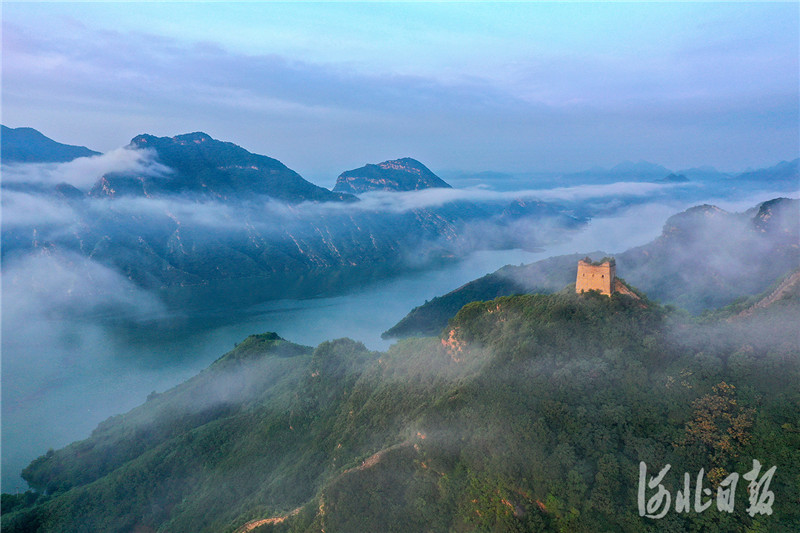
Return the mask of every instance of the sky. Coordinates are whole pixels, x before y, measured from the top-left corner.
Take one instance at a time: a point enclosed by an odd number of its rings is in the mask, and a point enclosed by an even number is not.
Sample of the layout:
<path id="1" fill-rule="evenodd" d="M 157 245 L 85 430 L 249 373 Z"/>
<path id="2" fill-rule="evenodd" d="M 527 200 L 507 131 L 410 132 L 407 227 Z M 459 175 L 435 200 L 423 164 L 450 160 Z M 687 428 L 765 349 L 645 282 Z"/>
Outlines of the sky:
<path id="1" fill-rule="evenodd" d="M 216 3 L 70 3 L 2 2 L 2 123 L 11 127 L 30 126 L 59 141 L 105 151 L 121 147 L 142 132 L 166 137 L 198 130 L 279 160 L 313 182 L 330 186 L 341 171 L 389 159 L 413 156 L 435 171 L 570 172 L 597 166 L 609 167 L 626 160 L 648 160 L 675 170 L 707 165 L 729 172 L 762 167 L 797 157 L 800 150 L 800 4 L 793 2 L 751 3 L 454 3 Z"/>

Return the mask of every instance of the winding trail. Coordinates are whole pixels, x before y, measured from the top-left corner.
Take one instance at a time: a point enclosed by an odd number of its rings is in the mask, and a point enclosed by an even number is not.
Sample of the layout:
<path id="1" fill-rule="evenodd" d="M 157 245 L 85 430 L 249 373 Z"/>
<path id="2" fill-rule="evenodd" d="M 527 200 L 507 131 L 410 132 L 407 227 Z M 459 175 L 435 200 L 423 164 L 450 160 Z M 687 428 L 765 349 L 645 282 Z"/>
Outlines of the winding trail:
<path id="1" fill-rule="evenodd" d="M 298 508 L 287 514 L 276 517 L 269 518 L 251 521 L 236 529 L 234 533 L 246 533 L 264 525 L 281 523 L 290 517 L 299 513 L 302 508 Z"/>

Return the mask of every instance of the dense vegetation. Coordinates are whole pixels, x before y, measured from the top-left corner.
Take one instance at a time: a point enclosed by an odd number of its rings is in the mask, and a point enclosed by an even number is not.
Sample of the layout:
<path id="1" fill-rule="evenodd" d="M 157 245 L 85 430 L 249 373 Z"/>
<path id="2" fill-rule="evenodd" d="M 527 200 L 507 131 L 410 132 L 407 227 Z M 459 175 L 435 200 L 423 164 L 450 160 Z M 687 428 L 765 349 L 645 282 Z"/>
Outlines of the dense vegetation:
<path id="1" fill-rule="evenodd" d="M 784 531 L 800 529 L 800 509 L 795 501 L 800 487 L 800 357 L 796 327 L 800 298 L 796 284 L 780 300 L 747 315 L 737 308 L 696 319 L 629 296 L 575 295 L 570 288 L 556 294 L 505 297 L 466 305 L 451 321 L 441 338 L 409 339 L 380 354 L 346 338 L 324 343 L 314 349 L 293 345 L 272 334 L 249 337 L 204 372 L 175 389 L 152 396 L 142 407 L 102 423 L 89 439 L 37 459 L 23 473 L 35 492 L 3 496 L 3 531 L 234 531 L 248 523 L 259 531 Z M 740 480 L 733 512 L 670 512 L 660 520 L 640 518 L 636 504 L 639 462 L 645 461 L 652 476 L 666 464 L 673 466 L 663 483 L 673 496 L 682 486 L 683 473 L 705 472 L 704 485 L 715 487 L 729 472 L 748 473 L 754 459 L 778 468 L 769 489 L 774 492 L 773 515 L 748 515 L 747 482 Z"/>

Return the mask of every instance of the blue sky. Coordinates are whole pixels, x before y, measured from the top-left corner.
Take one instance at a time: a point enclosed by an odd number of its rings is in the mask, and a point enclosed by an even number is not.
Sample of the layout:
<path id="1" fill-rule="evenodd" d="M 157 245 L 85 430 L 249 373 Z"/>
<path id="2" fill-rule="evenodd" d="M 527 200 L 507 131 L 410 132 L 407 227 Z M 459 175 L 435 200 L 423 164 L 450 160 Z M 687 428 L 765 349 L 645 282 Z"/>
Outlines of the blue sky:
<path id="1" fill-rule="evenodd" d="M 769 165 L 798 155 L 800 5 L 796 3 L 423 3 L 31 3 L 3 2 L 2 123 L 13 127 L 31 126 L 58 140 L 104 151 L 123 145 L 140 132 L 170 135 L 199 130 L 276 158 L 317 183 L 328 184 L 344 170 L 396 157 L 414 156 L 435 170 L 567 171 L 643 158 L 676 169 L 709 164 L 728 171 Z"/>

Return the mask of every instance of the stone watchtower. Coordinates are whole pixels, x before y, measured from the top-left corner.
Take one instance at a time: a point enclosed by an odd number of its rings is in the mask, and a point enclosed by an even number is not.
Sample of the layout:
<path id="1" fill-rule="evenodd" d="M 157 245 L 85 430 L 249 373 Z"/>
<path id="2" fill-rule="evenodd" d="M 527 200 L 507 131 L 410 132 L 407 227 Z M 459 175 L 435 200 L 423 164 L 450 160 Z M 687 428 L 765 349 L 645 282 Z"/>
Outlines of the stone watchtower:
<path id="1" fill-rule="evenodd" d="M 616 285 L 616 267 L 614 258 L 608 259 L 604 258 L 601 262 L 593 262 L 588 257 L 578 262 L 578 267 L 576 283 L 576 292 L 580 293 L 591 290 L 598 290 L 602 294 L 610 296 L 615 291 Z"/>

